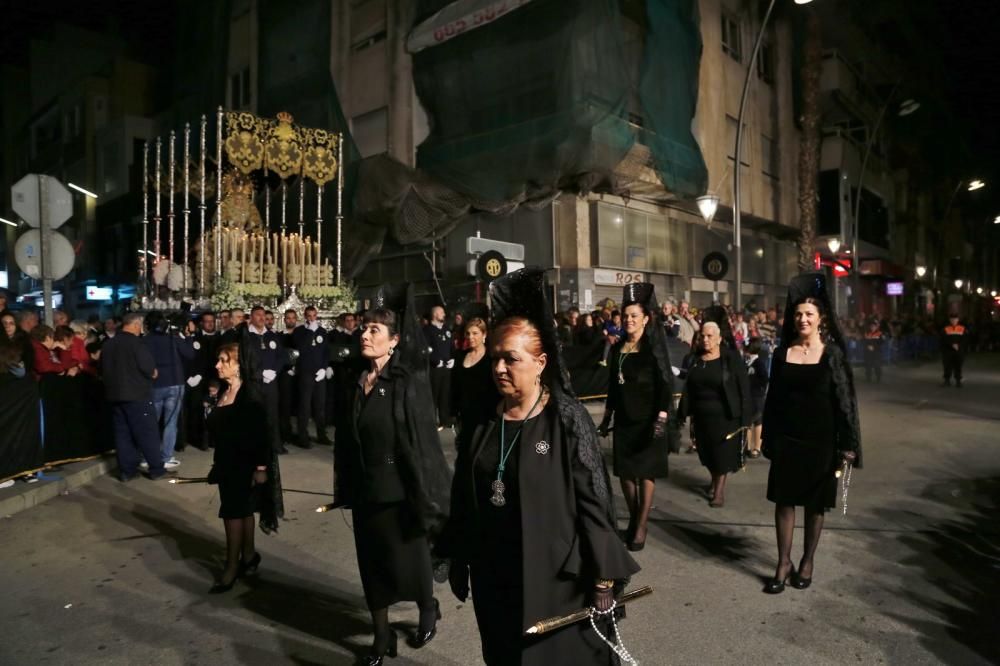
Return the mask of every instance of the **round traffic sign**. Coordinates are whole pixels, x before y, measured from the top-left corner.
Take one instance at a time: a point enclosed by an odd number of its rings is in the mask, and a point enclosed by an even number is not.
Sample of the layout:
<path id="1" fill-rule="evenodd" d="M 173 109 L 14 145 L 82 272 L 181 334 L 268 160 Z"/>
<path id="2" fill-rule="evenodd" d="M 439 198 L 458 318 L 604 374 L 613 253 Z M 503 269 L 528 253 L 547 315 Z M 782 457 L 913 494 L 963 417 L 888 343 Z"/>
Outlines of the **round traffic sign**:
<path id="1" fill-rule="evenodd" d="M 34 279 L 42 279 L 41 245 L 41 235 L 39 230 L 33 229 L 28 231 L 18 238 L 15 245 L 15 259 L 18 266 L 30 277 Z M 51 231 L 50 250 L 51 279 L 56 280 L 62 279 L 73 269 L 75 262 L 75 253 L 69 240 L 60 233 Z"/>
<path id="2" fill-rule="evenodd" d="M 702 271 L 706 279 L 714 281 L 722 280 L 725 276 L 728 270 L 728 258 L 721 252 L 715 251 L 707 254 L 704 258 L 702 264 Z"/>
<path id="3" fill-rule="evenodd" d="M 479 278 L 488 282 L 494 280 L 507 273 L 507 262 L 505 257 L 499 252 L 495 250 L 490 250 L 480 255 L 476 264 L 476 271 Z"/>

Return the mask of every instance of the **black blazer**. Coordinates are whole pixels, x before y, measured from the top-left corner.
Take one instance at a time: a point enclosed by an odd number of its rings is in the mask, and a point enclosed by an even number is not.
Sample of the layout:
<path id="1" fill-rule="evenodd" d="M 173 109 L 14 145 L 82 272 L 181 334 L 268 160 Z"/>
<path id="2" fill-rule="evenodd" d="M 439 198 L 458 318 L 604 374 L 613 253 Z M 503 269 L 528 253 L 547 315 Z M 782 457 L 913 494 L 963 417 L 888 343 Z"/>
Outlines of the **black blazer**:
<path id="1" fill-rule="evenodd" d="M 723 381 L 725 405 L 727 412 L 731 418 L 739 418 L 741 426 L 750 426 L 753 415 L 753 409 L 747 368 L 741 355 L 738 351 L 723 346 L 720 350 L 720 358 L 722 362 Z M 686 383 L 679 409 L 678 419 L 682 422 L 690 416 L 690 400 Z M 684 367 L 689 367 L 693 361 L 693 354 L 684 360 Z"/>

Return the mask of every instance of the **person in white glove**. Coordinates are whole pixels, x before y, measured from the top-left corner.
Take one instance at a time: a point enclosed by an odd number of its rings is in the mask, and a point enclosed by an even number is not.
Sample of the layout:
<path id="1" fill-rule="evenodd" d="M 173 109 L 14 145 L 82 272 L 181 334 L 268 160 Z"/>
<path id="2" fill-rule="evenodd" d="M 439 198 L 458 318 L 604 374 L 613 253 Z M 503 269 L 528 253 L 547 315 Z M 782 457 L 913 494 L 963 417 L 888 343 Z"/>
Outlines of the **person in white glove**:
<path id="1" fill-rule="evenodd" d="M 450 401 L 450 389 L 451 369 L 455 363 L 452 356 L 453 346 L 452 332 L 445 324 L 445 309 L 440 306 L 433 306 L 430 315 L 430 323 L 424 327 L 423 332 L 428 345 L 430 356 L 430 383 L 437 414 L 436 418 L 439 431 L 451 426 L 452 420 Z"/>
<path id="2" fill-rule="evenodd" d="M 298 391 L 297 414 L 298 430 L 296 439 L 299 446 L 303 448 L 312 448 L 312 441 L 308 433 L 308 424 L 311 415 L 316 428 L 316 438 L 319 443 L 329 445 L 333 444 L 326 432 L 325 406 L 327 385 L 326 370 L 329 365 L 330 347 L 329 333 L 319 322 L 317 309 L 311 305 L 304 310 L 305 324 L 294 329 L 291 335 L 294 348 L 300 353 L 296 363 L 297 386 Z"/>
<path id="3" fill-rule="evenodd" d="M 266 310 L 260 305 L 252 307 L 246 329 L 249 340 L 249 348 L 256 357 L 256 367 L 262 382 L 262 397 L 267 416 L 266 422 L 269 442 L 273 451 L 277 453 L 287 453 L 279 431 L 279 407 L 280 399 L 278 382 L 275 381 L 280 371 L 285 367 L 287 358 L 281 336 L 268 328 L 266 322 Z"/>

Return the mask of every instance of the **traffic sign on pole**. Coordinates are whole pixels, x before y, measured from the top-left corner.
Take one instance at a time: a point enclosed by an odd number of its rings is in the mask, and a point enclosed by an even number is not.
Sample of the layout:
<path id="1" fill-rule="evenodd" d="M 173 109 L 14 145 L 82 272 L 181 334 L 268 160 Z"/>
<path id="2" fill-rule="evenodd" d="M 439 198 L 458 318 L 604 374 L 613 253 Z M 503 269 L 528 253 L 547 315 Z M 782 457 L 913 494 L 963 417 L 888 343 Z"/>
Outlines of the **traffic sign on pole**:
<path id="1" fill-rule="evenodd" d="M 57 229 L 71 217 L 73 210 L 71 193 L 61 182 L 54 178 L 46 176 L 45 197 L 44 203 L 40 198 L 40 179 L 43 177 L 38 174 L 28 174 L 11 187 L 13 209 L 30 226 L 38 229 L 41 225 L 41 218 L 40 211 L 43 207 L 47 213 L 48 226 L 52 229 Z"/>

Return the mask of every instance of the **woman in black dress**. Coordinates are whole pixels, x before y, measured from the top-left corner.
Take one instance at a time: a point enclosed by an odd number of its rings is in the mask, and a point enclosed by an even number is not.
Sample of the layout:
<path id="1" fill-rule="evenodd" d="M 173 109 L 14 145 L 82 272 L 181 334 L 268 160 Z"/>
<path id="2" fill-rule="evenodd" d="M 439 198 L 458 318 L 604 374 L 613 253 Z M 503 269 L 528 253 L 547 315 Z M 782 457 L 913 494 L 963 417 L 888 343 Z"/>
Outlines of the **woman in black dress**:
<path id="1" fill-rule="evenodd" d="M 469 319 L 465 326 L 466 351 L 460 352 L 452 371 L 451 386 L 453 416 L 457 417 L 459 426 L 458 433 L 455 440 L 456 450 L 460 451 L 467 447 L 474 434 L 476 427 L 488 421 L 495 413 L 495 407 L 500 398 L 492 378 L 491 364 L 486 349 L 487 329 L 486 324 L 479 316 Z"/>
<path id="2" fill-rule="evenodd" d="M 741 428 L 749 426 L 752 414 L 747 369 L 739 353 L 723 343 L 722 331 L 715 321 L 707 320 L 702 325 L 700 336 L 700 353 L 687 362 L 688 372 L 679 412 L 681 422 L 690 417 L 693 425 L 693 435 L 700 461 L 711 473 L 710 506 L 716 508 L 724 507 L 726 485 L 728 474 L 740 470 L 742 462 L 742 445 Z"/>
<path id="3" fill-rule="evenodd" d="M 212 467 L 207 482 L 219 485 L 220 503 L 219 516 L 224 522 L 227 547 L 226 567 L 221 576 L 209 591 L 214 594 L 229 591 L 239 576 L 255 573 L 261 560 L 254 543 L 255 512 L 261 512 L 261 527 L 266 533 L 276 528 L 276 521 L 267 498 L 278 471 L 266 435 L 265 411 L 248 378 L 251 374 L 241 356 L 239 343 L 228 343 L 220 346 L 215 367 L 226 387 L 205 425 L 215 445 Z"/>
<path id="4" fill-rule="evenodd" d="M 770 357 L 764 348 L 761 338 L 757 336 L 751 338 L 743 350 L 748 373 L 751 396 L 752 410 L 751 427 L 748 433 L 748 440 L 747 455 L 751 458 L 756 459 L 760 457 L 763 406 L 766 397 L 769 378 Z"/>
<path id="5" fill-rule="evenodd" d="M 625 537 L 630 551 L 640 551 L 645 547 L 647 524 L 655 489 L 655 478 L 666 478 L 668 470 L 667 420 L 673 406 L 673 376 L 666 344 L 665 332 L 658 320 L 653 285 L 648 283 L 634 283 L 624 288 L 622 313 L 625 337 L 614 346 L 609 358 L 608 393 L 604 416 L 598 430 L 603 435 L 609 431 L 614 419 L 614 475 L 618 475 L 629 513 L 629 522 Z"/>
<path id="6" fill-rule="evenodd" d="M 400 601 L 415 601 L 419 608 L 419 626 L 409 645 L 420 649 L 436 636 L 436 622 L 441 616 L 439 603 L 433 596 L 432 564 L 429 539 L 438 532 L 446 517 L 450 479 L 437 432 L 427 373 L 426 348 L 415 317 L 409 285 L 394 291 L 384 286 L 376 297 L 374 309 L 367 311 L 362 318 L 361 355 L 370 365 L 358 378 L 352 401 L 353 416 L 347 425 L 346 439 L 335 460 L 335 491 L 338 502 L 352 506 L 357 559 L 366 601 L 374 626 L 374 641 L 371 651 L 360 663 L 376 666 L 397 654 L 397 636 L 389 625 L 388 606 Z"/>
<path id="7" fill-rule="evenodd" d="M 537 269 L 524 269 L 499 279 L 490 285 L 495 325 L 490 338 L 494 377 L 502 399 L 492 420 L 479 429 L 469 449 L 459 452 L 452 496 L 452 517 L 445 546 L 452 559 L 450 582 L 454 593 L 463 602 L 471 589 L 485 662 L 490 666 L 611 664 L 614 656 L 586 621 L 538 636 L 525 636 L 525 629 L 541 619 L 574 612 L 590 604 L 601 611 L 611 610 L 614 592 L 638 569 L 616 534 L 611 493 L 593 421 L 569 388 L 548 303 L 544 299 L 544 273 Z M 604 626 L 602 632 L 608 636 L 614 629 Z"/>
<path id="8" fill-rule="evenodd" d="M 837 488 L 836 470 L 845 462 L 861 467 L 860 431 L 852 372 L 843 340 L 831 311 L 822 273 L 811 273 L 797 276 L 790 285 L 781 339 L 784 343 L 774 352 L 770 380 L 763 418 L 763 454 L 771 461 L 766 498 L 775 504 L 775 518 L 779 557 L 774 577 L 763 591 L 774 594 L 782 592 L 788 578 L 797 589 L 805 589 L 811 584 L 816 550 L 823 527 L 825 510 L 835 507 Z M 805 513 L 804 551 L 797 572 L 791 559 L 796 506 L 803 506 Z"/>

